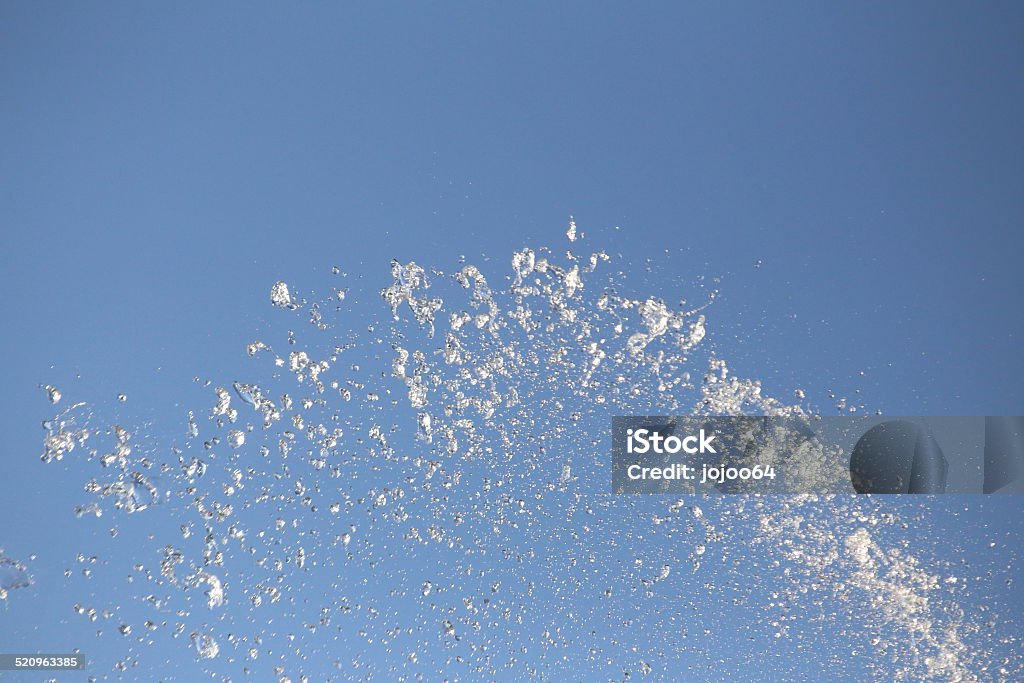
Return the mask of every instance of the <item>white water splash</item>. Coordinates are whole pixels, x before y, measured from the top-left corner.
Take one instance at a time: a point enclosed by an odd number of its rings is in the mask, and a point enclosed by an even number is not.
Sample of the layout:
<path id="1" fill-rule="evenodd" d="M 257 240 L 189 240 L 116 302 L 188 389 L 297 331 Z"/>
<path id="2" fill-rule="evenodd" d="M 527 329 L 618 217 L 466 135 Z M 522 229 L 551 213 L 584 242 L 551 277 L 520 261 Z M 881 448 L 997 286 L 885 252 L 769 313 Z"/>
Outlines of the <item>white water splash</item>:
<path id="1" fill-rule="evenodd" d="M 205 401 L 187 412 L 184 446 L 142 449 L 128 429 L 87 426 L 86 410 L 65 411 L 47 422 L 43 460 L 53 462 L 80 448 L 101 467 L 85 489 L 97 499 L 79 506 L 84 518 L 104 500 L 112 500 L 115 514 L 146 511 L 175 532 L 156 534 L 126 598 L 153 607 L 153 639 L 190 643 L 200 660 L 245 661 L 262 677 L 301 679 L 317 660 L 336 659 L 343 678 L 438 678 L 457 670 L 469 678 L 681 676 L 692 661 L 721 667 L 722 653 L 710 654 L 723 630 L 709 614 L 734 609 L 755 638 L 759 626 L 794 657 L 807 648 L 839 647 L 828 627 L 846 618 L 829 601 L 841 603 L 873 652 L 878 677 L 981 680 L 987 654 L 977 646 L 968 657 L 964 638 L 973 634 L 949 589 L 909 551 L 885 546 L 881 530 L 897 528 L 897 516 L 880 512 L 872 499 L 833 497 L 678 499 L 609 495 L 603 435 L 612 414 L 802 415 L 803 408 L 766 395 L 759 381 L 733 376 L 726 361 L 707 348 L 716 291 L 699 291 L 702 307 L 671 303 L 680 291 L 633 297 L 620 293 L 630 269 L 613 271 L 609 256 L 524 247 L 499 269 L 463 263 L 451 274 L 393 261 L 388 284 L 365 295 L 331 285 L 323 301 L 296 300 L 283 281 L 270 288 L 274 307 L 310 313 L 310 338 L 288 331 L 247 346 L 253 377 L 210 380 Z M 835 479 L 823 454 L 810 452 L 798 476 L 807 487 Z M 388 310 L 369 309 L 369 324 L 349 322 L 358 302 L 380 296 Z M 735 661 L 758 671 L 756 654 L 743 650 Z M 573 249 L 583 242 L 572 219 L 566 235 Z M 783 662 L 778 676 L 801 674 Z M 1002 670 L 1020 672 L 1016 660 Z"/>

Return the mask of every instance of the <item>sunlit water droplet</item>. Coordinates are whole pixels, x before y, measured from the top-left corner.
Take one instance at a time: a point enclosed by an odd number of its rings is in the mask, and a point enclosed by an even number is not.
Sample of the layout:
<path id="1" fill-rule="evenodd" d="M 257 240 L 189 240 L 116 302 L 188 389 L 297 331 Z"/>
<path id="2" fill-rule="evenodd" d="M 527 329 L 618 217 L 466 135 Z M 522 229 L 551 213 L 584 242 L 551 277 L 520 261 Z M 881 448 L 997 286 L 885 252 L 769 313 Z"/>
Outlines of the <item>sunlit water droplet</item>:
<path id="1" fill-rule="evenodd" d="M 212 659 L 218 656 L 220 649 L 219 644 L 213 636 L 203 633 L 192 633 L 191 640 L 199 658 L 202 659 Z"/>
<path id="2" fill-rule="evenodd" d="M 270 294 L 270 299 L 273 305 L 281 308 L 292 309 L 296 308 L 297 304 L 293 300 L 288 285 L 282 281 L 278 281 L 272 286 Z"/>
<path id="3" fill-rule="evenodd" d="M 33 581 L 25 564 L 3 555 L 0 548 L 0 600 L 6 599 L 10 596 L 11 592 L 32 585 Z"/>

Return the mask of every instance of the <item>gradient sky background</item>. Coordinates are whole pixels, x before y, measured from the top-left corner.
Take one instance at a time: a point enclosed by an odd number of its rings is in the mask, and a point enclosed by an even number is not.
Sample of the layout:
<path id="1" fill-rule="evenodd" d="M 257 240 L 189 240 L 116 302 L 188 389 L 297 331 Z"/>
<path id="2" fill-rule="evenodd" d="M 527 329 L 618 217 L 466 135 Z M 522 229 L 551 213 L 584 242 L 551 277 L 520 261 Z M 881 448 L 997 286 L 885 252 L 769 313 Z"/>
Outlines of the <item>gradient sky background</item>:
<path id="1" fill-rule="evenodd" d="M 682 281 L 721 276 L 721 297 L 708 312 L 710 338 L 740 376 L 761 378 L 767 392 L 788 399 L 802 386 L 811 405 L 832 413 L 830 390 L 891 414 L 1020 414 L 1024 405 L 1021 229 L 1024 224 L 1024 6 L 1019 3 L 744 3 L 627 5 L 587 2 L 490 4 L 249 4 L 5 3 L 0 10 L 0 267 L 5 335 L 0 336 L 6 475 L 0 482 L 0 545 L 19 560 L 38 552 L 37 578 L 59 578 L 60 554 L 37 540 L 43 532 L 61 549 L 79 532 L 68 522 L 81 482 L 62 480 L 40 464 L 41 421 L 50 410 L 38 385 L 52 382 L 71 400 L 108 400 L 124 391 L 135 420 L 181 413 L 192 376 L 232 378 L 247 366 L 243 346 L 265 322 L 269 285 L 276 280 L 317 287 L 335 264 L 386 286 L 392 257 L 453 269 L 460 254 L 490 256 L 501 274 L 514 248 L 561 243 L 570 213 L 594 245 L 638 263 L 667 249 Z M 40 625 L 71 610 L 61 601 L 35 600 Z M 665 290 L 666 300 L 694 293 Z"/>

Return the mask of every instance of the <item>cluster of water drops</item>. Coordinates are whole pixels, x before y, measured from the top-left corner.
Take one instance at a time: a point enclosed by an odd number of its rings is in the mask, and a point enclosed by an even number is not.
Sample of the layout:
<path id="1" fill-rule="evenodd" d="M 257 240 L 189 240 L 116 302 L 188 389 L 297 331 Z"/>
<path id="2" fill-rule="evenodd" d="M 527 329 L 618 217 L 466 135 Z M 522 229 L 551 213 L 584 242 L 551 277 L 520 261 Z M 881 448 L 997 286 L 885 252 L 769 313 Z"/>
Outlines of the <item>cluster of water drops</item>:
<path id="1" fill-rule="evenodd" d="M 690 285 L 695 303 L 663 294 L 633 297 L 607 252 L 582 249 L 585 239 L 572 220 L 566 232 L 570 249 L 521 248 L 502 268 L 484 269 L 463 261 L 453 273 L 396 260 L 380 285 L 350 280 L 336 267 L 329 295 L 319 297 L 280 280 L 269 291 L 284 324 L 246 346 L 254 367 L 247 377 L 198 380 L 209 400 L 181 413 L 176 443 L 141 448 L 132 427 L 104 426 L 84 402 L 62 409 L 44 423 L 43 462 L 79 456 L 96 465 L 74 513 L 84 519 L 141 514 L 150 518 L 147 550 L 132 549 L 129 582 L 116 589 L 93 588 L 90 599 L 114 607 L 75 604 L 75 612 L 129 643 L 114 673 L 139 668 L 160 643 L 221 680 L 439 680 L 512 678 L 622 680 L 649 675 L 727 677 L 762 666 L 766 652 L 785 652 L 795 677 L 843 627 L 864 647 L 862 657 L 906 679 L 922 674 L 976 681 L 987 665 L 983 649 L 967 650 L 951 584 L 906 552 L 882 545 L 897 520 L 871 499 L 623 496 L 610 495 L 608 434 L 611 416 L 629 414 L 800 414 L 805 408 L 764 395 L 759 382 L 735 377 L 706 337 L 716 291 Z M 0 555 L 0 598 L 28 580 L 23 567 Z M 841 679 L 850 654 L 837 651 L 827 663 Z M 715 643 L 740 640 L 727 663 Z M 61 392 L 46 386 L 50 401 L 59 408 Z"/>

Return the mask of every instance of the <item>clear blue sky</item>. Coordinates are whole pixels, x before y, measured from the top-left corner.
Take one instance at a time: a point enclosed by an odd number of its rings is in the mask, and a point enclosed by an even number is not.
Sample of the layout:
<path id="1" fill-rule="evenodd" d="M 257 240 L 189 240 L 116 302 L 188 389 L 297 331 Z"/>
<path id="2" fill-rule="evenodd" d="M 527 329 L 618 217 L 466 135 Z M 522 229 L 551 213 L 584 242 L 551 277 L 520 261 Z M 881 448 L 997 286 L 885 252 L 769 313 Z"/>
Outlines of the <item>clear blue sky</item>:
<path id="1" fill-rule="evenodd" d="M 349 256 L 375 269 L 394 257 L 444 263 L 456 252 L 483 252 L 502 257 L 526 243 L 551 242 L 571 212 L 590 233 L 621 225 L 632 251 L 689 248 L 678 269 L 727 276 L 715 323 L 737 332 L 749 372 L 771 382 L 774 370 L 811 387 L 850 381 L 851 370 L 871 372 L 862 390 L 890 412 L 1013 413 L 1021 406 L 1020 229 L 1024 208 L 1022 148 L 1021 8 L 1014 3 L 968 6 L 881 3 L 623 7 L 596 3 L 476 7 L 200 5 L 163 12 L 157 6 L 20 4 L 4 6 L 0 47 L 5 314 L 16 334 L 6 335 L 5 387 L 34 385 L 51 363 L 92 378 L 118 364 L 127 376 L 158 367 L 220 367 L 247 311 L 273 281 Z"/>
<path id="2" fill-rule="evenodd" d="M 0 343 L 6 476 L 0 483 L 0 546 L 19 559 L 38 553 L 31 608 L 38 620 L 29 634 L 0 609 L 0 634 L 18 633 L 19 646 L 59 632 L 62 646 L 89 631 L 60 594 L 47 597 L 80 530 L 69 510 L 81 497 L 81 481 L 40 465 L 41 420 L 50 409 L 37 385 L 55 383 L 70 400 L 108 401 L 125 392 L 127 414 L 173 434 L 197 376 L 227 382 L 251 368 L 242 349 L 268 322 L 267 291 L 274 280 L 323 283 L 336 263 L 372 288 L 386 285 L 390 258 L 454 269 L 460 255 L 488 255 L 505 272 L 509 253 L 526 245 L 561 244 L 570 213 L 593 242 L 635 264 L 657 254 L 681 282 L 721 276 L 721 297 L 708 312 L 709 337 L 740 376 L 761 378 L 767 392 L 788 398 L 801 386 L 812 405 L 831 412 L 830 390 L 891 414 L 1020 414 L 1024 407 L 1022 226 L 1024 222 L 1024 7 L 1018 3 L 707 3 L 356 4 L 87 4 L 22 2 L 0 6 L 0 266 L 4 330 Z M 1020 503 L 998 502 L 972 508 L 972 516 L 934 520 L 936 538 L 965 524 L 1019 530 Z M 1015 546 L 991 565 L 1018 557 Z M 82 650 L 102 647 L 90 634 Z"/>

